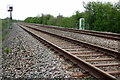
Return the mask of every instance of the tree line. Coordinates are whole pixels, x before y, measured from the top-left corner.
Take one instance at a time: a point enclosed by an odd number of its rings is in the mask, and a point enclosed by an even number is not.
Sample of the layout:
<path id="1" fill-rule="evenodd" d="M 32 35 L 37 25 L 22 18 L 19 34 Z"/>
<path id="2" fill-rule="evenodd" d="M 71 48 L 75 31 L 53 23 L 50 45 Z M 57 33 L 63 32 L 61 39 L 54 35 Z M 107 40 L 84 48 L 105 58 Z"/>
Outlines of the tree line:
<path id="1" fill-rule="evenodd" d="M 73 15 L 69 17 L 65 17 L 59 14 L 57 17 L 52 16 L 54 15 L 46 14 L 47 15 L 43 14 L 41 16 L 37 17 L 28 17 L 23 21 L 25 22 L 32 23 L 36 23 L 46 25 L 50 25 L 59 26 L 67 28 L 77 28 L 75 29 L 79 28 L 79 19 L 81 18 L 85 18 L 85 29 L 90 30 L 102 31 L 113 32 L 120 33 L 120 0 L 117 3 L 113 4 L 109 2 L 104 3 L 97 1 L 99 2 L 96 2 L 92 1 L 94 2 L 83 3 L 83 5 L 85 9 L 85 11 L 83 12 L 76 11 Z"/>

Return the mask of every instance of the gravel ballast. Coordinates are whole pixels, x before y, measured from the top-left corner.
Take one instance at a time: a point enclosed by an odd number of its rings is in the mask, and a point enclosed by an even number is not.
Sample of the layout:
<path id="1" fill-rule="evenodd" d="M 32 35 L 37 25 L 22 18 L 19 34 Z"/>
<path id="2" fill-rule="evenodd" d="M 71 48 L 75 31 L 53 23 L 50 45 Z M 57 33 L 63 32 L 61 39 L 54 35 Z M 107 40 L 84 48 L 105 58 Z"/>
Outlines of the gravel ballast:
<path id="1" fill-rule="evenodd" d="M 65 31 L 58 30 L 56 29 L 46 28 L 43 26 L 44 27 L 39 27 L 39 29 L 45 31 L 55 34 L 66 37 L 69 37 L 77 40 L 84 41 L 85 42 L 94 44 L 100 46 L 111 49 L 118 51 L 119 51 L 119 48 L 120 44 L 119 46 L 120 41 L 117 41 L 104 38 L 94 36 L 88 35 L 77 33 Z M 36 27 L 35 25 L 34 27 Z"/>
<path id="2" fill-rule="evenodd" d="M 39 41 L 35 39 L 30 35 L 22 29 L 15 24 L 14 25 L 13 29 L 10 30 L 10 32 L 3 42 L 4 47 L 3 50 L 3 66 L 2 64 L 3 72 L 3 78 L 72 78 L 72 74 L 76 71 L 66 70 L 66 65 L 71 65 L 71 63 L 65 62 L 65 60 L 64 59 L 59 57 L 58 54 L 55 55 L 54 51 L 53 51 L 45 46 Z M 10 52 L 7 54 L 5 51 L 6 48 L 10 48 Z M 91 80 L 95 79 L 94 77 L 89 76 L 84 78 L 84 79 L 91 78 Z M 79 71 L 77 72 L 83 71 L 83 72 L 85 71 L 79 68 Z"/>

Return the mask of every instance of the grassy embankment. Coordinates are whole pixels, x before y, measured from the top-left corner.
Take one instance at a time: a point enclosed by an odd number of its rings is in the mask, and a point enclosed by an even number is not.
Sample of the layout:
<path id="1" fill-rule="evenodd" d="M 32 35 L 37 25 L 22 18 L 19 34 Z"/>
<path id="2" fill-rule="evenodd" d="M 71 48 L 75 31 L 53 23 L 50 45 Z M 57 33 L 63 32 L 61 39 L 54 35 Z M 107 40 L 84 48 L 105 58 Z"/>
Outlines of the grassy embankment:
<path id="1" fill-rule="evenodd" d="M 2 47 L 2 20 L 0 20 L 0 50 Z"/>
<path id="2" fill-rule="evenodd" d="M 8 32 L 9 28 L 9 19 L 7 17 L 6 19 L 2 19 L 2 21 L 0 18 L 0 48 L 2 48 L 2 40 L 4 40 L 9 31 Z"/>

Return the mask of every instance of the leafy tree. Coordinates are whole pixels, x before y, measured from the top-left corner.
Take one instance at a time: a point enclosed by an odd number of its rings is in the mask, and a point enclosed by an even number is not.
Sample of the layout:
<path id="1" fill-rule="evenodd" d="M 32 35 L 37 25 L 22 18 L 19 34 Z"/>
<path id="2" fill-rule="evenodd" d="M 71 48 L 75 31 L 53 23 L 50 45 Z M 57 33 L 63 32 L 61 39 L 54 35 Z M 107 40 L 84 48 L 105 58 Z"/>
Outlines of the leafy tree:
<path id="1" fill-rule="evenodd" d="M 119 32 L 117 30 L 117 28 L 115 25 L 117 21 L 118 23 L 118 14 L 117 16 L 118 13 L 117 8 L 115 8 L 112 4 L 108 2 L 109 3 L 95 2 L 90 2 L 85 5 L 84 6 L 86 10 L 85 13 L 85 18 L 86 22 L 90 25 L 89 26 L 88 25 L 89 29 L 103 31 Z"/>
<path id="2" fill-rule="evenodd" d="M 84 12 L 81 12 L 81 13 L 78 11 L 76 11 L 74 16 L 73 14 L 70 18 L 72 18 L 72 22 L 74 25 L 73 29 L 74 28 L 79 28 L 79 19 L 84 17 Z"/>
<path id="3" fill-rule="evenodd" d="M 56 21 L 56 25 L 59 26 L 61 26 L 61 21 L 63 17 L 63 16 L 59 14 L 57 17 Z"/>
<path id="4" fill-rule="evenodd" d="M 83 12 L 76 11 L 75 14 L 69 17 L 64 17 L 61 15 L 60 14 L 56 17 L 53 16 L 49 14 L 44 15 L 43 13 L 41 16 L 37 17 L 29 17 L 24 20 L 26 22 L 33 23 L 37 23 L 47 25 L 55 25 L 67 28 L 78 28 L 79 26 L 79 19 L 81 18 L 85 18 L 85 29 L 91 30 L 104 31 L 115 32 L 120 33 L 120 0 L 115 4 L 111 4 L 110 2 L 104 3 L 97 1 L 99 2 L 88 2 L 88 3 L 83 5 L 86 10 Z"/>
<path id="5" fill-rule="evenodd" d="M 48 25 L 56 25 L 56 18 L 52 16 L 51 16 L 49 20 L 47 22 Z"/>
<path id="6" fill-rule="evenodd" d="M 53 17 L 49 14 L 43 16 L 42 24 L 48 25 L 47 24 L 47 23 L 50 18 L 51 17 Z"/>

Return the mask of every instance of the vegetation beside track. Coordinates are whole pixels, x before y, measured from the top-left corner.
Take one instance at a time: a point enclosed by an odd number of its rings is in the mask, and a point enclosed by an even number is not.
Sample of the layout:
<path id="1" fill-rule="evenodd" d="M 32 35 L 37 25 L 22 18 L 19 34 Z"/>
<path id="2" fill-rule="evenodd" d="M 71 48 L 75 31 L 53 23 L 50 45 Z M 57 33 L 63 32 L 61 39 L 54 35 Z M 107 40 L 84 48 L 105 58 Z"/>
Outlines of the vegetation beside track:
<path id="1" fill-rule="evenodd" d="M 0 48 L 2 48 L 2 40 L 4 40 L 7 35 L 9 33 L 9 24 L 10 24 L 10 19 L 9 18 L 5 18 L 5 19 L 0 19 Z M 17 20 L 14 20 L 12 21 L 14 23 L 14 22 L 18 22 Z M 20 22 L 20 21 L 19 22 Z"/>
<path id="2" fill-rule="evenodd" d="M 6 18 L 1 20 L 2 24 L 2 38 L 1 38 L 3 41 L 6 36 L 8 32 L 9 26 L 9 18 Z"/>
<path id="3" fill-rule="evenodd" d="M 8 17 L 4 19 L 0 19 L 1 20 L 1 24 L 2 34 L 2 39 L 4 39 L 5 38 L 9 31 L 10 19 Z M 12 21 L 13 23 L 18 22 L 19 22 L 21 21 L 13 20 Z M 12 25 L 12 27 L 13 27 L 13 26 Z"/>
<path id="4" fill-rule="evenodd" d="M 2 47 L 2 20 L 0 20 L 0 50 Z"/>
<path id="5" fill-rule="evenodd" d="M 113 4 L 109 2 L 107 3 L 97 2 L 93 2 L 83 3 L 83 5 L 85 9 L 85 11 L 83 12 L 76 11 L 73 15 L 69 17 L 65 17 L 59 14 L 57 17 L 52 16 L 54 15 L 46 14 L 42 14 L 41 16 L 33 17 L 29 17 L 24 20 L 24 22 L 35 23 L 47 25 L 61 26 L 67 28 L 78 28 L 79 26 L 79 19 L 81 18 L 85 18 L 85 25 L 86 25 L 85 29 L 89 30 L 104 31 L 111 32 L 120 33 L 120 0 L 119 1 L 119 2 Z"/>

